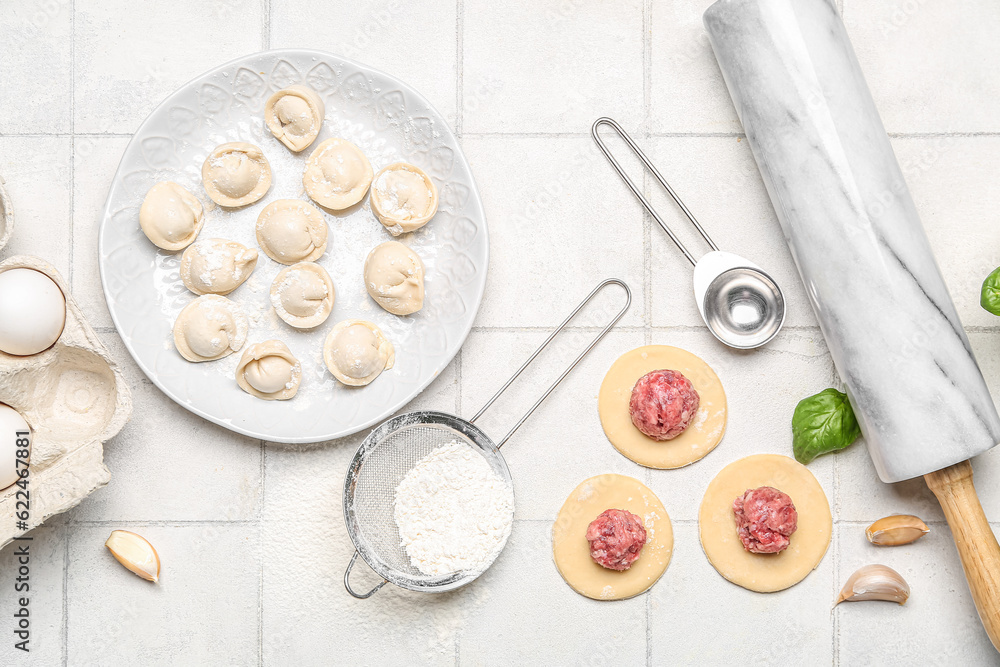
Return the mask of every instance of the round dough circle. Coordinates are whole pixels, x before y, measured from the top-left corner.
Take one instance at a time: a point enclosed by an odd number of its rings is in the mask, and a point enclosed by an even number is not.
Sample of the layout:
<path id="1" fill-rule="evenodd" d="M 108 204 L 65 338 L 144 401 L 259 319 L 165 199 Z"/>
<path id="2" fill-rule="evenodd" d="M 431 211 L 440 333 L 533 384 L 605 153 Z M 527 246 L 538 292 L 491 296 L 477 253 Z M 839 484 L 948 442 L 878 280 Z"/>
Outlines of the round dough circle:
<path id="1" fill-rule="evenodd" d="M 638 348 L 626 353 L 613 363 L 601 385 L 598 404 L 599 415 L 605 434 L 616 449 L 626 457 L 644 466 L 659 469 L 671 469 L 685 466 L 701 459 L 716 447 L 724 435 L 727 421 L 727 401 L 721 381 L 708 364 L 694 354 L 672 346 L 652 345 Z M 661 369 L 668 369 L 680 372 L 690 380 L 700 397 L 700 406 L 695 418 L 684 432 L 671 440 L 656 441 L 646 436 L 633 425 L 629 411 L 629 402 L 634 385 L 644 374 Z"/>
<path id="2" fill-rule="evenodd" d="M 655 584 L 669 564 L 672 555 L 673 537 L 671 521 L 662 503 L 650 489 L 634 478 L 616 474 L 604 474 L 587 479 L 575 488 L 562 507 L 552 528 L 553 555 L 557 568 L 567 584 L 583 596 L 598 600 L 626 599 L 641 594 Z M 628 570 L 618 571 L 607 569 L 593 561 L 585 535 L 589 524 L 604 511 L 613 508 L 626 510 L 641 517 L 647 533 L 647 540 L 638 559 Z"/>
<path id="3" fill-rule="evenodd" d="M 782 455 L 762 454 L 739 459 L 723 468 L 708 486 L 699 511 L 699 525 L 702 547 L 709 561 L 721 575 L 733 583 L 756 592 L 776 592 L 797 584 L 819 565 L 830 543 L 832 531 L 832 516 L 827 498 L 820 484 L 807 468 L 793 459 Z M 746 490 L 770 485 L 790 496 L 798 514 L 797 530 L 791 534 L 789 548 L 775 554 L 757 554 L 746 551 L 738 535 L 732 505 L 734 500 Z"/>

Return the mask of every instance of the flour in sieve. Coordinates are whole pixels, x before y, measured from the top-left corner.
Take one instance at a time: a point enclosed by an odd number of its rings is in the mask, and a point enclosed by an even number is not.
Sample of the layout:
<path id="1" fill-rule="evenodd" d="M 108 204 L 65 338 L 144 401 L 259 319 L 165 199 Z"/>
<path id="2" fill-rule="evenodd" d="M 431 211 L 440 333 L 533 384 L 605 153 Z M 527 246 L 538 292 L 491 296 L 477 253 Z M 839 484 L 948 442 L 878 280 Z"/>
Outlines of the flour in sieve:
<path id="1" fill-rule="evenodd" d="M 502 477 L 493 471 L 486 459 L 467 444 L 453 441 L 435 449 L 412 468 L 395 489 L 394 516 L 403 546 L 413 565 L 425 575 L 443 575 L 458 571 L 482 571 L 492 562 L 503 547 L 511 531 L 513 516 L 513 492 Z"/>

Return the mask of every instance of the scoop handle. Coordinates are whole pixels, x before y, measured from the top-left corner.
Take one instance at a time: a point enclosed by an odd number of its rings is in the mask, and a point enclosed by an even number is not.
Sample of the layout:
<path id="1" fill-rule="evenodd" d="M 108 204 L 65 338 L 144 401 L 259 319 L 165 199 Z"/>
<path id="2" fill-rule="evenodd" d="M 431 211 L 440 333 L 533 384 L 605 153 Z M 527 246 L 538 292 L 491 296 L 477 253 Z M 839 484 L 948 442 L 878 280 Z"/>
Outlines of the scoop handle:
<path id="1" fill-rule="evenodd" d="M 1000 652 L 1000 545 L 990 526 L 974 487 L 972 466 L 968 460 L 923 476 L 927 485 L 939 500 L 954 538 L 968 583 L 981 620 L 994 647 Z"/>

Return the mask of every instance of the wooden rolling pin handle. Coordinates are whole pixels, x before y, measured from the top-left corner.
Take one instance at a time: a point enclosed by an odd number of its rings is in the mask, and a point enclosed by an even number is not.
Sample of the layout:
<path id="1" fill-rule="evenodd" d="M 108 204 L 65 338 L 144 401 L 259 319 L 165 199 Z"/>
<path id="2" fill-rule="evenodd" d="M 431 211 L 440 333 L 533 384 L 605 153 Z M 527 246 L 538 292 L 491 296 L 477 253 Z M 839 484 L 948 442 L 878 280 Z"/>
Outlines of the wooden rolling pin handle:
<path id="1" fill-rule="evenodd" d="M 968 460 L 943 469 L 924 475 L 925 481 L 940 502 L 955 541 L 966 577 L 981 620 L 995 648 L 1000 652 L 1000 545 L 992 531 L 977 495 L 973 482 L 973 470 Z"/>

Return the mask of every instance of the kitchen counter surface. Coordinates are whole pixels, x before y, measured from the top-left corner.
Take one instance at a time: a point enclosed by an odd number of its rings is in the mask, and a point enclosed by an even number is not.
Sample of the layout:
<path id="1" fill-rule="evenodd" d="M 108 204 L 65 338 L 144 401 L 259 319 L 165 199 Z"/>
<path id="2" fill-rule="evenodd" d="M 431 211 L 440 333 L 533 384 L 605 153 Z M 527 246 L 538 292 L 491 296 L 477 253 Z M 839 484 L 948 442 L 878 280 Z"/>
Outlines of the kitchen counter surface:
<path id="1" fill-rule="evenodd" d="M 791 664 L 996 664 L 997 656 L 979 624 L 943 514 L 921 480 L 889 486 L 879 483 L 863 443 L 810 464 L 829 497 L 835 521 L 832 547 L 816 571 L 792 589 L 765 596 L 733 586 L 714 571 L 700 550 L 696 513 L 706 484 L 725 464 L 755 452 L 791 454 L 790 414 L 798 400 L 838 382 L 700 22 L 709 0 L 600 0 L 318 3 L 301 0 L 132 2 L 124 0 L 3 0 L 0 4 L 0 169 L 18 216 L 14 239 L 1 255 L 36 254 L 55 264 L 129 379 L 135 402 L 134 418 L 105 448 L 112 481 L 73 510 L 33 531 L 31 654 L 15 652 L 9 629 L 15 596 L 0 597 L 0 664 L 69 664 Z M 121 154 L 139 123 L 162 98 L 202 71 L 249 52 L 280 47 L 318 48 L 347 56 L 403 78 L 430 99 L 458 133 L 483 196 L 493 244 L 487 292 L 473 331 L 458 358 L 411 407 L 471 413 L 600 277 L 627 279 L 636 297 L 630 313 L 504 449 L 515 482 L 516 520 L 508 546 L 489 573 L 462 590 L 432 597 L 387 587 L 367 601 L 351 599 L 340 581 L 352 552 L 340 509 L 344 473 L 362 435 L 306 447 L 271 444 L 232 434 L 179 408 L 147 381 L 124 350 L 104 304 L 96 262 L 100 210 Z M 994 396 L 1000 398 L 1000 320 L 978 307 L 980 283 L 1000 259 L 1000 80 L 991 64 L 1000 60 L 1000 6 L 992 0 L 842 0 L 844 19 L 954 300 Z M 721 247 L 739 252 L 768 269 L 785 291 L 789 314 L 780 337 L 761 350 L 734 354 L 715 341 L 702 324 L 690 293 L 690 267 L 619 181 L 589 138 L 590 123 L 605 114 L 629 128 Z M 596 410 L 598 385 L 611 362 L 628 349 L 651 343 L 678 345 L 703 357 L 717 370 L 729 394 L 730 426 L 722 444 L 702 461 L 679 471 L 647 471 L 617 454 L 602 433 Z M 673 519 L 676 549 L 666 574 L 649 592 L 626 602 L 601 603 L 578 596 L 561 580 L 551 559 L 550 526 L 567 494 L 583 479 L 606 471 L 633 475 L 656 491 Z M 518 415 L 593 330 L 574 329 L 505 397 L 483 426 L 494 434 Z M 901 572 L 913 588 L 910 602 L 831 605 L 848 574 L 873 561 Z M 102 545 L 115 527 L 142 533 L 158 548 L 163 580 L 153 586 L 124 571 Z M 890 513 L 915 513 L 932 525 L 929 536 L 907 547 L 877 549 L 864 540 L 865 525 Z M 975 460 L 980 497 L 1000 529 L 1000 449 Z M 667 221 L 695 244 L 680 212 L 645 182 Z M 0 553 L 0 587 L 13 586 L 16 568 L 11 547 Z M 361 567 L 359 585 L 376 580 Z M 582 322 L 597 323 L 600 304 Z"/>

